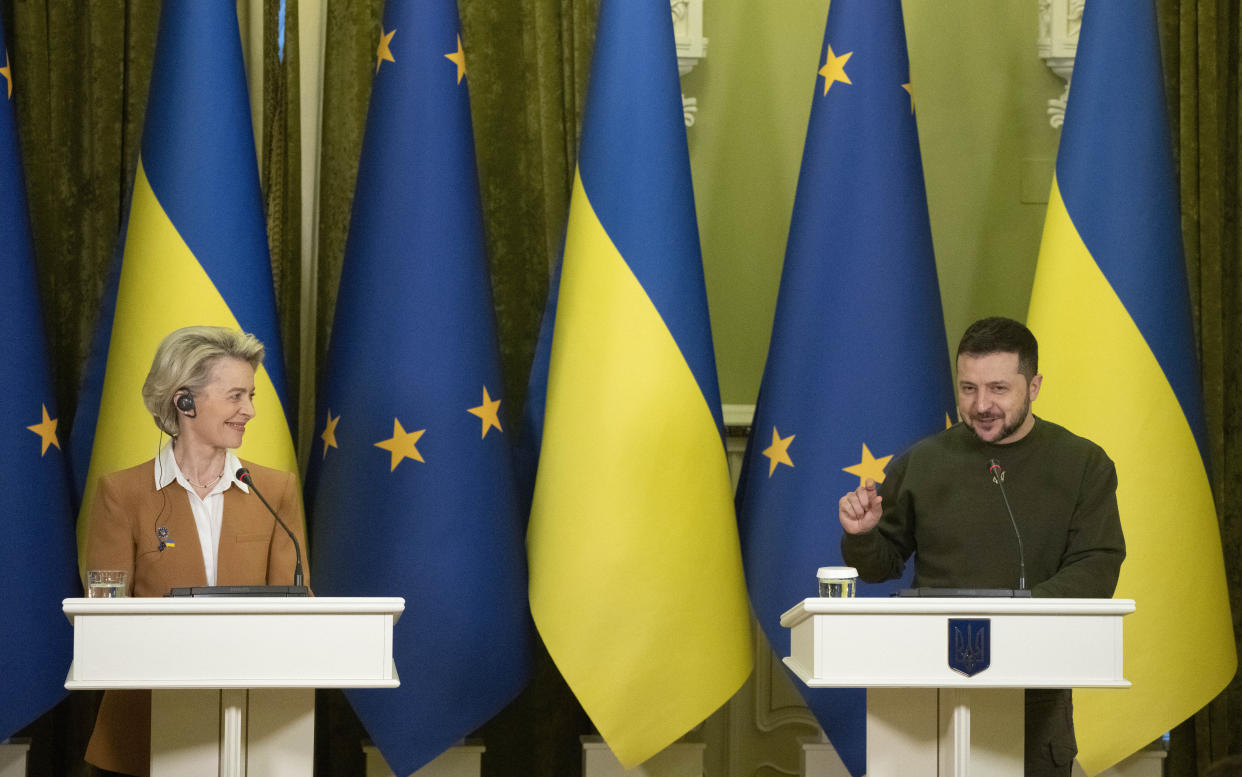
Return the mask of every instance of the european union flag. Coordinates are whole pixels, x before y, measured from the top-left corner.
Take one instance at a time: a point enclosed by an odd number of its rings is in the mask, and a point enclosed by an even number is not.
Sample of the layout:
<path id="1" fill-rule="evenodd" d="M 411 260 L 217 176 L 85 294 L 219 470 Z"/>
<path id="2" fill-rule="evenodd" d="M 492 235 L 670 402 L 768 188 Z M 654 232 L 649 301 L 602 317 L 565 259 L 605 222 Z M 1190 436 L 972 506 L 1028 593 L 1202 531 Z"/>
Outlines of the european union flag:
<path id="1" fill-rule="evenodd" d="M 387 3 L 376 58 L 376 70 L 329 353 L 322 382 L 306 499 L 312 524 L 316 592 L 327 596 L 405 596 L 406 608 L 394 633 L 394 654 L 402 685 L 396 690 L 354 690 L 346 695 L 395 774 L 410 774 L 488 720 L 520 692 L 530 673 L 532 637 L 527 599 L 523 517 L 517 509 L 488 266 L 485 251 L 463 48 L 455 0 Z"/>
<path id="2" fill-rule="evenodd" d="M 83 541 L 97 477 L 150 459 L 158 452 L 158 438 L 140 392 L 158 344 L 169 332 L 187 325 L 215 325 L 242 329 L 257 336 L 266 345 L 266 358 L 255 376 L 255 415 L 237 455 L 280 470 L 297 471 L 286 414 L 283 360 L 236 9 L 231 3 L 166 0 L 162 9 L 141 148 L 119 262 L 104 299 L 71 437 L 75 480 L 83 496 L 78 538 Z"/>
<path id="3" fill-rule="evenodd" d="M 6 300 L 0 308 L 0 328 L 6 344 L 6 364 L 0 389 L 0 458 L 0 493 L 5 494 L 5 532 L 0 551 L 0 645 L 0 742 L 28 724 L 65 696 L 64 682 L 72 654 L 72 629 L 61 611 L 61 599 L 79 595 L 66 463 L 57 429 L 59 416 L 53 395 L 12 99 L 14 76 L 6 49 L 0 91 L 5 101 L 0 108 L 0 272 L 6 280 Z M 6 37 L 0 20 L 0 48 Z"/>
<path id="4" fill-rule="evenodd" d="M 1233 679 L 1237 661 L 1220 533 L 1207 467 L 1207 440 L 1180 227 L 1175 170 L 1165 104 L 1156 11 L 1152 3 L 1087 3 L 1032 294 L 1028 325 L 1040 340 L 1041 367 L 1050 377 L 1040 395 L 1039 414 L 1095 441 L 1114 459 L 1118 480 L 1117 498 L 1127 549 L 1115 596 L 1135 599 L 1137 611 L 1125 618 L 1125 675 L 1133 684 L 1126 690 L 1074 690 L 1074 709 L 1080 761 L 1087 773 L 1098 773 L 1147 744 L 1203 707 Z M 1177 569 L 1178 585 L 1167 585 L 1168 569 Z M 1171 495 L 1176 495 L 1175 520 L 1168 506 Z M 1170 521 L 1176 522 L 1176 540 L 1171 542 Z"/>
<path id="5" fill-rule="evenodd" d="M 816 591 L 816 568 L 841 563 L 838 499 L 870 478 L 882 483 L 887 462 L 915 441 L 944 427 L 953 402 L 945 334 L 927 210 L 901 8 L 899 0 L 836 0 L 830 7 L 815 88 L 768 357 L 737 497 L 747 583 L 756 616 L 776 653 L 788 656 L 789 636 L 779 625 L 779 614 Z M 865 771 L 865 690 L 811 690 L 798 685 L 850 773 L 860 776 Z M 908 581 L 896 581 L 883 585 L 862 585 L 859 595 L 886 595 Z"/>

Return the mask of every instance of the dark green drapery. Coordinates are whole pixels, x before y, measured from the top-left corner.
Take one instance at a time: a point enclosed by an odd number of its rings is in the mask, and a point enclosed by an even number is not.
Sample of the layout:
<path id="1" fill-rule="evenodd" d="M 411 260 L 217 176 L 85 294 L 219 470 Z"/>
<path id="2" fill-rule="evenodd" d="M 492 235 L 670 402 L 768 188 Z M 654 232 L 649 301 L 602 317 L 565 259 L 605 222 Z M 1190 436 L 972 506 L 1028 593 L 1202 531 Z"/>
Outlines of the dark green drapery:
<path id="1" fill-rule="evenodd" d="M 61 438 L 65 438 L 77 397 L 78 384 L 121 223 L 127 192 L 135 172 L 153 56 L 159 5 L 158 0 L 117 0 L 87 5 L 70 2 L 15 2 L 2 5 L 15 84 L 13 95 L 18 118 L 43 304 L 51 347 L 57 404 L 62 410 Z"/>
<path id="2" fill-rule="evenodd" d="M 1242 375 L 1242 274 L 1239 267 L 1240 221 L 1239 141 L 1242 137 L 1239 104 L 1242 69 L 1238 55 L 1242 29 L 1237 0 L 1159 0 L 1161 39 L 1175 150 L 1179 170 L 1182 223 L 1211 449 L 1213 485 L 1221 530 L 1235 632 L 1242 645 L 1242 400 L 1238 392 Z M 1167 772 L 1172 777 L 1201 775 L 1210 763 L 1229 753 L 1242 753 L 1242 684 L 1236 678 L 1213 702 L 1173 732 Z M 1175 499 L 1169 514 L 1170 540 L 1177 541 Z"/>
<path id="3" fill-rule="evenodd" d="M 159 0 L 0 0 L 7 33 L 41 286 L 64 438 L 71 426 L 81 374 L 137 160 L 160 6 Z M 548 267 L 560 250 L 599 0 L 460 0 L 485 219 L 506 379 L 507 423 L 515 429 L 547 289 Z M 1242 282 L 1239 276 L 1239 94 L 1241 25 L 1237 0 L 1158 0 L 1166 75 L 1180 176 L 1183 225 L 1212 450 L 1212 468 L 1236 627 L 1242 636 L 1242 406 L 1235 387 L 1242 385 Z M 330 332 L 384 0 L 333 0 L 329 4 L 320 166 L 319 255 L 314 279 L 315 330 L 300 333 L 302 272 L 300 237 L 301 200 L 298 17 L 318 7 L 288 0 L 283 61 L 275 39 L 279 0 L 258 0 L 264 13 L 262 177 L 287 367 L 291 377 L 310 367 L 301 364 L 300 338 L 310 338 L 316 367 L 321 368 Z M 528 690 L 483 730 L 488 745 L 484 773 L 571 775 L 580 771 L 579 735 L 590 726 L 545 655 Z M 1242 685 L 1237 683 L 1174 733 L 1168 773 L 1188 777 L 1225 753 L 1242 753 Z M 30 775 L 87 775 L 80 759 L 98 701 L 92 693 L 75 695 L 31 727 Z M 339 692 L 321 692 L 317 737 L 320 774 L 361 774 L 360 731 Z M 311 401 L 290 381 L 293 406 Z M 1176 536 L 1176 515 L 1170 515 L 1170 539 Z"/>

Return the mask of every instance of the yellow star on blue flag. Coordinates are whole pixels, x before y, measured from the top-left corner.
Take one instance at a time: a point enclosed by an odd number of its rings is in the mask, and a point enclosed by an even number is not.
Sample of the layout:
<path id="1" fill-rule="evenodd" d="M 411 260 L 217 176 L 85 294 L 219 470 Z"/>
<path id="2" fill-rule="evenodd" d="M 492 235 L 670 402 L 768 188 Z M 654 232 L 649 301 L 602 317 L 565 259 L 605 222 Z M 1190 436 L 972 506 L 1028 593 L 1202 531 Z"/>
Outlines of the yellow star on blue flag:
<path id="1" fill-rule="evenodd" d="M 28 426 L 27 429 L 38 435 L 41 439 L 42 446 L 41 451 L 41 456 L 45 454 L 49 446 L 52 445 L 59 449 L 60 447 L 56 432 L 58 420 L 50 418 L 47 410 L 46 405 L 42 405 L 42 421 L 37 424 Z"/>
<path id="2" fill-rule="evenodd" d="M 13 81 L 10 62 L 7 50 L 5 52 L 5 65 L 0 68 L 0 74 L 5 78 L 7 86 L 7 98 L 11 99 L 13 86 Z"/>
<path id="3" fill-rule="evenodd" d="M 391 457 L 391 471 L 395 471 L 398 465 L 406 458 L 421 462 L 425 461 L 415 444 L 425 434 L 425 429 L 408 432 L 404 429 L 399 420 L 394 417 L 392 437 L 375 443 L 375 447 L 390 451 Z"/>
<path id="4" fill-rule="evenodd" d="M 321 439 L 323 443 L 323 456 L 326 457 L 329 448 L 339 448 L 336 438 L 336 427 L 340 420 L 340 416 L 333 417 L 330 410 L 328 412 L 324 430 L 321 435 Z"/>
<path id="5" fill-rule="evenodd" d="M 482 404 L 476 407 L 468 408 L 468 412 L 480 418 L 482 422 L 481 438 L 485 438 L 489 430 L 493 428 L 503 432 L 499 416 L 499 408 L 502 400 L 491 398 L 485 385 L 483 390 Z"/>
<path id="6" fill-rule="evenodd" d="M 378 73 L 382 63 L 386 61 L 395 63 L 395 59 L 390 48 L 391 42 L 396 33 L 395 29 L 385 34 L 381 26 L 381 34 L 376 53 L 376 73 Z"/>
<path id="7" fill-rule="evenodd" d="M 466 72 L 465 56 L 462 46 L 460 35 L 458 35 L 456 41 L 456 51 L 443 55 L 456 65 L 456 82 L 460 84 Z"/>
<path id="8" fill-rule="evenodd" d="M 845 65 L 853 55 L 852 51 L 839 56 L 835 55 L 831 46 L 829 44 L 824 65 L 819 70 L 819 75 L 824 78 L 823 94 L 826 96 L 834 83 L 840 82 L 848 85 L 852 83 L 845 69 Z"/>
<path id="9" fill-rule="evenodd" d="M 783 464 L 793 468 L 794 464 L 788 451 L 790 445 L 794 439 L 795 435 L 790 435 L 784 438 L 780 436 L 777 427 L 773 426 L 771 444 L 762 453 L 770 460 L 769 477 L 774 474 L 778 465 Z"/>
<path id="10" fill-rule="evenodd" d="M 863 442 L 860 462 L 842 469 L 846 472 L 859 477 L 859 485 L 863 485 L 869 479 L 877 483 L 884 483 L 886 466 L 893 457 L 892 454 L 878 458 L 874 457 L 867 445 Z"/>

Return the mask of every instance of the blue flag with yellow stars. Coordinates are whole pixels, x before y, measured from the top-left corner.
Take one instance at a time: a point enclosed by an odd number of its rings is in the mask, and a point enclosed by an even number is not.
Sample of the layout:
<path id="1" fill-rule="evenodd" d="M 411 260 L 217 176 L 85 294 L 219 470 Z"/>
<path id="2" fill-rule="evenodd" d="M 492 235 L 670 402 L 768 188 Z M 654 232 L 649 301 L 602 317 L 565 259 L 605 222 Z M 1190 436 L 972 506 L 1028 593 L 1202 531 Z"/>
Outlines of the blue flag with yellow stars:
<path id="1" fill-rule="evenodd" d="M 348 691 L 352 706 L 395 774 L 410 774 L 488 720 L 520 692 L 530 673 L 532 635 L 527 599 L 523 520 L 517 508 L 472 134 L 466 66 L 455 0 L 390 0 L 385 8 L 351 223 L 329 351 L 323 374 L 307 490 L 317 594 L 337 596 L 404 596 L 407 605 L 393 636 L 400 689 Z"/>
<path id="2" fill-rule="evenodd" d="M 1114 459 L 1118 477 L 1117 499 L 1128 552 L 1114 596 L 1136 600 L 1136 611 L 1124 619 L 1124 668 L 1132 686 L 1125 690 L 1075 689 L 1074 714 L 1080 762 L 1088 774 L 1098 773 L 1157 738 L 1211 701 L 1234 677 L 1237 661 L 1222 545 L 1207 461 L 1207 438 L 1180 227 L 1175 168 L 1165 103 L 1156 10 L 1153 3 L 1087 3 L 1032 293 L 1028 324 L 1040 341 L 1041 369 L 1058 380 L 1043 383 L 1039 414 L 1095 441 Z M 1167 570 L 1177 570 L 1178 585 L 1169 586 Z"/>
<path id="3" fill-rule="evenodd" d="M 79 596 L 67 465 L 58 434 L 58 411 L 54 400 L 24 187 L 13 103 L 14 75 L 6 48 L 0 83 L 0 255 L 0 271 L 6 280 L 6 300 L 0 308 L 0 327 L 7 350 L 0 397 L 0 457 L 0 491 L 5 497 L 4 541 L 0 543 L 0 703 L 0 742 L 28 724 L 65 696 L 64 682 L 72 656 L 72 630 L 61 610 L 62 598 Z M 5 38 L 0 20 L 0 49 Z"/>
<path id="4" fill-rule="evenodd" d="M 71 443 L 75 484 L 83 498 L 77 527 L 82 545 L 98 477 L 152 459 L 159 451 L 160 437 L 140 394 L 158 344 L 173 330 L 190 325 L 211 325 L 242 329 L 257 336 L 266 346 L 265 360 L 254 376 L 256 416 L 247 424 L 244 443 L 236 455 L 281 470 L 296 471 L 297 465 L 286 415 L 284 367 L 236 9 L 231 3 L 166 0 L 162 5 L 145 122 L 119 261 L 104 297 L 74 422 Z"/>
<path id="5" fill-rule="evenodd" d="M 750 672 L 754 652 L 720 420 L 721 411 L 698 237 L 671 16 L 665 0 L 605 0 L 601 5 L 588 95 L 559 278 L 554 278 L 550 348 L 541 348 L 532 376 L 532 419 L 540 419 L 541 441 L 528 534 L 531 610 L 541 636 L 562 675 L 620 762 L 628 767 L 648 759 L 711 714 L 736 692 Z"/>
<path id="6" fill-rule="evenodd" d="M 737 497 L 747 582 L 755 614 L 777 655 L 789 655 L 789 635 L 779 624 L 779 615 L 805 598 L 817 595 L 816 568 L 842 564 L 837 500 L 869 478 L 882 483 L 888 462 L 912 443 L 945 427 L 954 401 L 924 186 L 900 0 L 837 0 L 830 6 L 795 200 L 769 352 Z M 850 773 L 865 772 L 865 690 L 812 690 L 798 686 Z M 901 580 L 882 585 L 861 584 L 858 595 L 886 595 L 909 582 Z"/>

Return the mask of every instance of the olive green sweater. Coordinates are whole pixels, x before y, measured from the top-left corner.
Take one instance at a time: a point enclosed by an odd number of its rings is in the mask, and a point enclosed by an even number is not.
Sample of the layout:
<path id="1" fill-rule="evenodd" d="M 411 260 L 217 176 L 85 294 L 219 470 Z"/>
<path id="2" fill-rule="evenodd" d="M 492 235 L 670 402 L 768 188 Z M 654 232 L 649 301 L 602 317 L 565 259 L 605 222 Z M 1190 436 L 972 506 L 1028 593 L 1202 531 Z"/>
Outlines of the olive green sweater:
<path id="1" fill-rule="evenodd" d="M 1125 551 L 1116 498 L 1117 479 L 1114 465 L 1101 448 L 1055 424 L 1036 418 L 1034 428 L 1022 440 L 1006 445 L 984 443 L 962 422 L 915 444 L 890 466 L 878 491 L 883 498 L 882 522 L 871 532 L 843 535 L 842 549 L 845 562 L 857 568 L 863 581 L 877 582 L 902 576 L 905 562 L 914 555 L 916 587 L 1017 588 L 1019 577 L 1018 543 L 999 488 L 988 469 L 993 458 L 1005 469 L 1004 487 L 1022 539 L 1027 585 L 1037 597 L 1112 597 Z"/>

